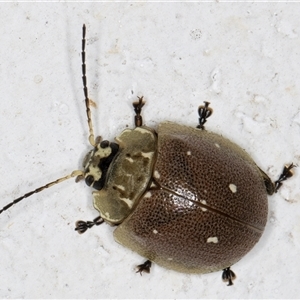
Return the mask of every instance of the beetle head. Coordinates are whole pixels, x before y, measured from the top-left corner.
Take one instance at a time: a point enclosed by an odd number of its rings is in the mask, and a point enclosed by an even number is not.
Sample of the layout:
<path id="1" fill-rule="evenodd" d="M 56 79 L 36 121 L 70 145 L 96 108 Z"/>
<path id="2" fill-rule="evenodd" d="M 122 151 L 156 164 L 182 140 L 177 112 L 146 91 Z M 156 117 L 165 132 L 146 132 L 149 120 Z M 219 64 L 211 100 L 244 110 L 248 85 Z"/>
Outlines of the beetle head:
<path id="1" fill-rule="evenodd" d="M 102 189 L 105 183 L 108 170 L 111 163 L 114 158 L 119 150 L 119 145 L 115 143 L 111 143 L 106 140 L 96 143 L 96 145 L 93 150 L 92 150 L 86 155 L 83 163 L 84 171 L 84 176 L 86 184 L 98 190 Z"/>

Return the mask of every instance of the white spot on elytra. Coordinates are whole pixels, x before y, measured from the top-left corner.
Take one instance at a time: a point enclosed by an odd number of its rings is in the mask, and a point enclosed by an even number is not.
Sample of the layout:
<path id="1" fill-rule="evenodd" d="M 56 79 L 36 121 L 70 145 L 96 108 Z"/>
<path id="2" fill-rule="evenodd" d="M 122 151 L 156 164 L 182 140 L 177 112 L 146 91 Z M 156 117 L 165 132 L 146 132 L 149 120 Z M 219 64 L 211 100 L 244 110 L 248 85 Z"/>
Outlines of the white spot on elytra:
<path id="1" fill-rule="evenodd" d="M 150 187 L 151 188 L 157 187 L 155 183 L 152 181 Z"/>
<path id="2" fill-rule="evenodd" d="M 217 143 L 215 143 L 215 146 L 218 148 L 220 148 L 220 145 Z"/>
<path id="3" fill-rule="evenodd" d="M 154 177 L 157 179 L 161 178 L 160 177 L 160 175 L 158 171 L 156 169 L 154 172 Z"/>
<path id="4" fill-rule="evenodd" d="M 207 239 L 207 243 L 216 243 L 214 244 L 218 243 L 218 237 L 210 237 Z"/>
<path id="5" fill-rule="evenodd" d="M 231 183 L 230 185 L 229 183 L 229 189 L 230 189 L 232 193 L 236 193 L 237 191 L 237 186 L 236 185 Z"/>
<path id="6" fill-rule="evenodd" d="M 148 191 L 144 196 L 146 198 L 150 198 L 152 195 L 152 193 Z"/>
<path id="7" fill-rule="evenodd" d="M 187 155 L 190 156 L 191 155 L 191 151 L 187 151 Z"/>
<path id="8" fill-rule="evenodd" d="M 158 232 L 155 228 L 153 231 L 154 234 L 157 234 Z"/>
<path id="9" fill-rule="evenodd" d="M 206 201 L 205 200 L 201 200 L 199 201 L 203 204 L 206 204 Z M 207 209 L 203 207 L 201 207 L 202 212 L 203 211 L 207 211 Z"/>
<path id="10" fill-rule="evenodd" d="M 167 258 L 168 261 L 172 261 L 174 259 L 170 257 L 171 258 Z"/>

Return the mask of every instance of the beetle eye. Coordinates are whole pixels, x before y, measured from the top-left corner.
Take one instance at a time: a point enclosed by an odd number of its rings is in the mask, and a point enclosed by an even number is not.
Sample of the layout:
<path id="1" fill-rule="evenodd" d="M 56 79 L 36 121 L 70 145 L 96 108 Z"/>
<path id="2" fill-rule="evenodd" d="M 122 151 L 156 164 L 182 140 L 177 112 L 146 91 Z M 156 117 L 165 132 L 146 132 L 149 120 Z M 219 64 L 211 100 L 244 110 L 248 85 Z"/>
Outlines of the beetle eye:
<path id="1" fill-rule="evenodd" d="M 89 186 L 91 186 L 94 182 L 94 177 L 92 175 L 88 175 L 85 179 L 85 183 Z"/>
<path id="2" fill-rule="evenodd" d="M 100 145 L 101 148 L 107 148 L 109 145 L 109 141 L 105 140 L 101 142 Z"/>

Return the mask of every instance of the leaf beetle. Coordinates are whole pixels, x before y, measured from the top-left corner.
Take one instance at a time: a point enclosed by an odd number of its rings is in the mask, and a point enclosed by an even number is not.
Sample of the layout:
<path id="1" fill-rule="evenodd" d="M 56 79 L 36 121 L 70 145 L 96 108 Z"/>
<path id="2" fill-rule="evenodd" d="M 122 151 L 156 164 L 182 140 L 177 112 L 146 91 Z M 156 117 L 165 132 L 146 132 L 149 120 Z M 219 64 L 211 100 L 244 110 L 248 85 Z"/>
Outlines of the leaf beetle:
<path id="1" fill-rule="evenodd" d="M 94 136 L 90 107 L 91 103 L 88 94 L 85 57 L 86 28 L 83 24 L 82 49 L 82 76 L 89 132 L 89 139 L 92 149 L 86 156 L 83 163 L 83 170 L 77 170 L 66 176 L 56 180 L 25 194 L 9 203 L 0 210 L 0 214 L 22 200 L 34 194 L 70 178 L 76 177 L 76 182 L 84 180 L 87 185 L 94 188 L 93 195 L 94 207 L 101 215 L 92 221 L 77 221 L 75 230 L 81 234 L 91 227 L 105 223 L 116 227 L 114 237 L 117 242 L 145 257 L 146 261 L 137 266 L 137 273 L 150 272 L 152 261 L 167 268 L 186 273 L 205 273 L 223 270 L 222 279 L 231 286 L 236 276 L 230 267 L 248 253 L 259 240 L 263 233 L 267 221 L 268 211 L 268 201 L 267 196 L 277 192 L 283 181 L 292 176 L 293 164 L 285 166 L 279 178 L 274 182 L 259 168 L 248 154 L 236 144 L 217 134 L 207 131 L 204 125 L 213 112 L 207 101 L 198 108 L 199 120 L 195 128 L 185 126 L 170 122 L 162 122 L 156 131 L 144 125 L 141 114 L 144 103 L 142 96 L 133 105 L 135 116 L 135 129 L 126 129 L 112 142 Z"/>

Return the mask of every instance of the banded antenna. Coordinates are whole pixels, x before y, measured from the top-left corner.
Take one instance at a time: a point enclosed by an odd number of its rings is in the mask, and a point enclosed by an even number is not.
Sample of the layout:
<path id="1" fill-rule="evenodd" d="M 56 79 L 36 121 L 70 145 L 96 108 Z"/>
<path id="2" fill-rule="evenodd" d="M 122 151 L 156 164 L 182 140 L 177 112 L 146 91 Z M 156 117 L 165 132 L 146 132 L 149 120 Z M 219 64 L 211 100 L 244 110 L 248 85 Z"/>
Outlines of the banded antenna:
<path id="1" fill-rule="evenodd" d="M 89 130 L 89 143 L 94 147 L 96 146 L 93 129 L 93 125 L 91 116 L 90 103 L 88 96 L 87 80 L 86 75 L 85 51 L 86 39 L 86 28 L 85 24 L 83 24 L 82 33 L 82 50 L 81 54 L 82 58 L 82 73 L 83 89 L 85 98 L 86 110 L 88 124 Z"/>
<path id="2" fill-rule="evenodd" d="M 93 125 L 91 117 L 90 101 L 88 97 L 88 93 L 86 73 L 85 53 L 86 35 L 86 27 L 83 23 L 82 34 L 82 50 L 81 54 L 82 60 L 82 74 L 83 88 L 85 100 L 87 118 L 89 131 L 89 143 L 94 147 L 99 140 L 100 138 L 99 136 L 95 141 L 93 129 Z M 6 205 L 0 210 L 0 214 L 19 202 L 24 199 L 27 198 L 36 193 L 38 193 L 44 190 L 62 182 L 68 179 L 76 177 L 76 182 L 84 178 L 84 171 L 80 170 L 76 170 L 67 175 L 55 180 L 40 187 L 27 193 L 20 197 L 15 199 L 11 202 Z"/>

